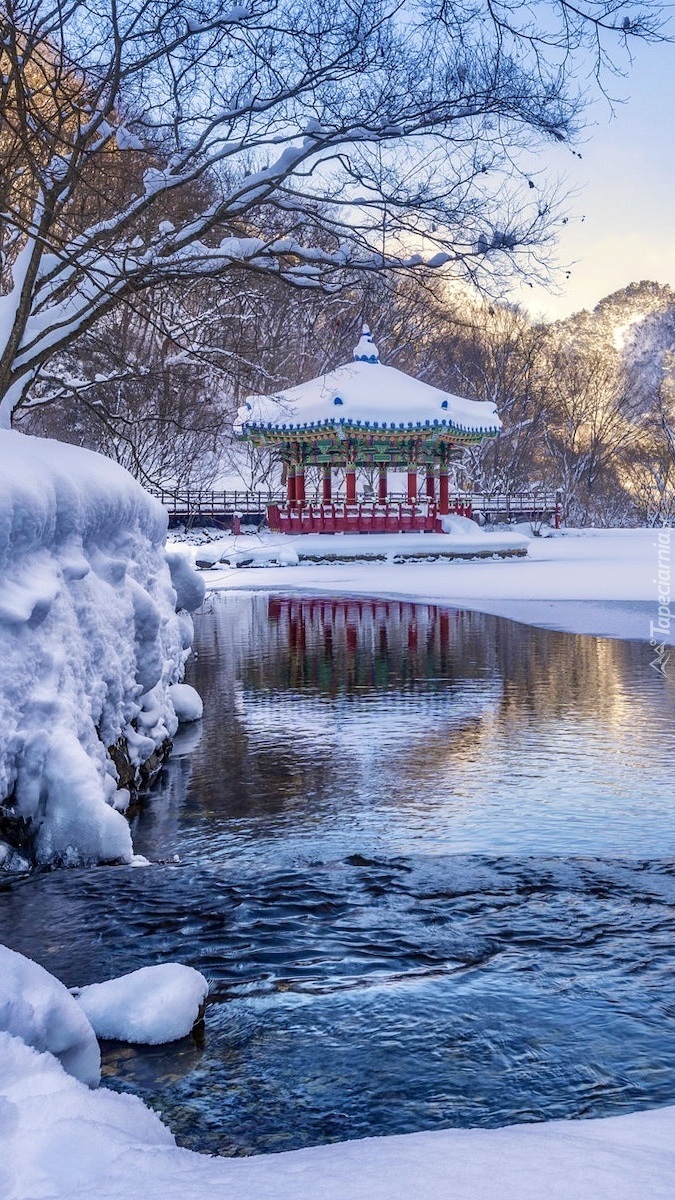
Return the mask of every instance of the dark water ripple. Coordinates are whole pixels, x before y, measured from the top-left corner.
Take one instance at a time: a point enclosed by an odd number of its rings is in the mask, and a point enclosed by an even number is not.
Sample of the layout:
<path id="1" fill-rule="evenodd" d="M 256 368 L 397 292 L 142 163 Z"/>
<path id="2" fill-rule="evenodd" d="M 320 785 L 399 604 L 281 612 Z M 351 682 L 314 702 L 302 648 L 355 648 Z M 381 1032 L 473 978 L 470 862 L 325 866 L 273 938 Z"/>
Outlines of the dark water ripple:
<path id="1" fill-rule="evenodd" d="M 185 1144 L 220 1153 L 241 1153 L 301 1145 L 331 1138 L 466 1124 L 492 1126 L 508 1121 L 618 1112 L 675 1099 L 675 861 L 458 857 L 437 859 L 347 860 L 317 864 L 303 870 L 244 874 L 173 866 L 69 873 L 69 897 L 64 904 L 62 875 L 46 875 L 3 888 L 3 938 L 15 948 L 31 953 L 72 986 L 153 962 L 180 959 L 202 970 L 212 983 L 203 1044 L 141 1050 L 107 1047 L 107 1066 L 116 1084 L 138 1090 L 158 1106 Z M 44 911 L 53 913 L 48 928 L 39 929 Z"/>

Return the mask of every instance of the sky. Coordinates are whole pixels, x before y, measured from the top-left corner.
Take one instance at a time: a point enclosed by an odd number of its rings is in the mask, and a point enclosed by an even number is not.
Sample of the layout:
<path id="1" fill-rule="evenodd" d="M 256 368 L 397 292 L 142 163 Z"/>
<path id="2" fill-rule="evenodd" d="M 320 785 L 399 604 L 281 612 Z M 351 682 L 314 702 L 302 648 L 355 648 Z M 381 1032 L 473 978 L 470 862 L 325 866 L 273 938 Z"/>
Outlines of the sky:
<path id="1" fill-rule="evenodd" d="M 580 161 L 567 151 L 551 151 L 548 157 L 552 177 L 564 173 L 568 187 L 576 193 L 564 205 L 569 219 L 559 238 L 557 258 L 561 266 L 556 276 L 559 295 L 543 288 L 522 286 L 508 296 L 520 302 L 535 316 L 557 319 L 584 308 L 593 308 L 600 299 L 634 281 L 648 279 L 675 287 L 675 44 L 641 46 L 626 77 L 609 80 L 613 95 L 625 98 L 612 115 L 606 100 L 595 101 L 588 114 L 591 123 L 583 136 Z M 571 271 L 569 281 L 565 277 L 565 268 Z"/>

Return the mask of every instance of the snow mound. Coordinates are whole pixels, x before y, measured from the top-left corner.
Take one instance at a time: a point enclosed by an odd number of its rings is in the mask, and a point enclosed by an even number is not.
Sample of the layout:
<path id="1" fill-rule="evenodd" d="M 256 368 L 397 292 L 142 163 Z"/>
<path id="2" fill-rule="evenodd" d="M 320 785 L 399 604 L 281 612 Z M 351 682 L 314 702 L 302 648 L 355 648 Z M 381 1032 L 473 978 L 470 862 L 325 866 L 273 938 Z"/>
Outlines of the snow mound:
<path id="1" fill-rule="evenodd" d="M 199 1015 L 200 1008 L 208 992 L 208 982 L 200 972 L 183 964 L 167 963 L 140 969 L 115 979 L 76 990 L 73 994 L 99 1037 L 139 1044 L 159 1044 L 174 1041 L 188 1035 Z"/>
<path id="2" fill-rule="evenodd" d="M 128 786 L 172 736 L 178 723 L 168 689 L 181 680 L 192 637 L 192 622 L 185 609 L 201 602 L 204 587 L 182 555 L 165 555 L 166 518 L 164 510 L 122 468 L 99 455 L 69 445 L 0 430 L 0 731 L 0 863 L 10 864 L 17 851 L 39 864 L 132 861 L 131 836 L 116 795 L 119 781 Z M 120 779 L 121 763 L 129 764 L 130 778 Z"/>
<path id="3" fill-rule="evenodd" d="M 7 948 L 0 945 L 0 1030 L 20 1039 L 38 1051 L 48 1051 L 59 1060 L 63 1069 L 88 1086 L 96 1087 L 100 1080 L 100 1051 L 93 1028 L 83 1011 L 65 986 L 38 964 Z"/>
<path id="4" fill-rule="evenodd" d="M 102 1087 L 93 1092 L 71 1077 L 51 1055 L 37 1052 L 17 1038 L 0 1031 L 0 1138 L 3 1153 L 0 1162 L 0 1196 L 9 1200 L 55 1200 L 62 1197 L 98 1197 L 107 1169 L 133 1149 L 142 1147 L 144 1156 L 165 1148 L 176 1152 L 174 1138 L 155 1114 L 133 1095 L 119 1095 Z M 125 1193 L 129 1197 L 142 1193 L 136 1188 L 143 1173 L 140 1163 L 136 1162 Z"/>
<path id="5" fill-rule="evenodd" d="M 478 528 L 476 522 L 470 518 L 451 513 L 441 517 L 441 521 L 443 532 L 458 537 L 474 538 Z"/>
<path id="6" fill-rule="evenodd" d="M 190 612 L 195 611 L 202 604 L 205 594 L 205 585 L 201 577 L 196 575 L 187 556 L 179 551 L 173 549 L 166 552 L 166 558 L 170 571 L 172 584 L 176 593 L 176 607 Z"/>
<path id="7" fill-rule="evenodd" d="M 200 720 L 203 714 L 203 702 L 194 688 L 186 684 L 172 684 L 169 689 L 169 695 L 178 723 L 185 723 Z"/>

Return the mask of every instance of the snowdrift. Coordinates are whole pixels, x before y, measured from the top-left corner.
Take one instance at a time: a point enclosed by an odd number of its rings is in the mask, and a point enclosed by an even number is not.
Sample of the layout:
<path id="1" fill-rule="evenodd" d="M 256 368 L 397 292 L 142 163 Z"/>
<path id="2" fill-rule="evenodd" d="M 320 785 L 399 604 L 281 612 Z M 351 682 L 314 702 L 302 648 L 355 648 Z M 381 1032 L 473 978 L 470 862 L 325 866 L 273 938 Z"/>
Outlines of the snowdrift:
<path id="1" fill-rule="evenodd" d="M 20 1039 L 37 1051 L 48 1052 L 60 1061 L 62 1069 L 89 1087 L 97 1087 L 100 1081 L 100 1051 L 94 1030 L 82 1007 L 62 983 L 37 963 L 6 947 L 0 945 L 0 1030 Z"/>
<path id="2" fill-rule="evenodd" d="M 122 468 L 97 454 L 72 446 L 2 430 L 0 442 L 0 865 L 22 865 L 22 856 L 39 865 L 131 861 L 131 837 L 123 813 L 130 791 L 167 745 L 178 724 L 169 688 L 181 681 L 192 638 L 192 622 L 188 614 L 203 598 L 203 587 L 183 557 L 165 553 L 166 519 L 164 511 Z"/>

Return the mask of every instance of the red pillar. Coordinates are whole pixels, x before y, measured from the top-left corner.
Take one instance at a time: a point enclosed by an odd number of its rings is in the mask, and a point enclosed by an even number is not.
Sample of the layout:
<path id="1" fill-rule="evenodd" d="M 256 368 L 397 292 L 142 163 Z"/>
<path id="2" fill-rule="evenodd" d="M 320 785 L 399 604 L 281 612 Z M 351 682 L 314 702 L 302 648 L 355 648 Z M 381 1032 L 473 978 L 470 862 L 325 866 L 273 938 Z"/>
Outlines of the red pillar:
<path id="1" fill-rule="evenodd" d="M 322 490 L 322 499 L 324 504 L 328 504 L 331 503 L 332 497 L 332 471 L 330 465 L 324 465 L 323 469 Z"/>
<path id="2" fill-rule="evenodd" d="M 356 466 L 348 465 L 345 472 L 346 500 L 346 504 L 356 504 Z"/>
<path id="3" fill-rule="evenodd" d="M 449 484 L 448 469 L 441 467 L 439 474 L 439 513 L 442 515 L 449 513 Z"/>
<path id="4" fill-rule="evenodd" d="M 411 466 L 408 468 L 407 479 L 407 493 L 408 503 L 413 504 L 417 501 L 417 469 Z"/>
<path id="5" fill-rule="evenodd" d="M 379 470 L 378 485 L 378 503 L 383 504 L 387 503 L 388 492 L 387 466 L 380 466 Z"/>
<path id="6" fill-rule="evenodd" d="M 435 480 L 433 468 L 428 468 L 426 475 L 426 494 L 428 500 L 435 501 Z"/>
<path id="7" fill-rule="evenodd" d="M 296 501 L 299 505 L 305 503 L 305 477 L 303 467 L 298 467 L 295 478 L 295 497 Z"/>

